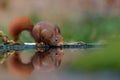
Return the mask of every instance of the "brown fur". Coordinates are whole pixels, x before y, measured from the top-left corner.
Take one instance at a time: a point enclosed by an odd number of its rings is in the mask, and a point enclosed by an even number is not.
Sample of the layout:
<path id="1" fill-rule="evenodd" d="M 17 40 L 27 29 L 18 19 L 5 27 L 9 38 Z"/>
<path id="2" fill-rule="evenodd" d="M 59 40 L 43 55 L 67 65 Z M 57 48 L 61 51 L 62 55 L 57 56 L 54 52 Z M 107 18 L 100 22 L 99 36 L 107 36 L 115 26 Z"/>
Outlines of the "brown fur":
<path id="1" fill-rule="evenodd" d="M 62 45 L 63 44 L 63 40 L 60 30 L 60 28 L 48 22 L 40 21 L 42 22 L 37 23 L 34 27 L 32 33 L 32 34 L 34 38 L 37 43 L 44 42 L 45 44 L 52 45 Z"/>
<path id="2" fill-rule="evenodd" d="M 23 17 L 19 17 L 13 20 L 10 24 L 9 29 L 9 33 L 10 35 L 14 40 L 15 41 L 17 42 L 19 40 L 19 36 L 22 31 L 27 30 L 31 33 L 34 26 L 33 25 L 30 19 L 26 17 L 22 16 Z"/>
<path id="3" fill-rule="evenodd" d="M 13 20 L 10 25 L 9 28 L 9 33 L 10 35 L 14 40 L 16 43 L 19 39 L 20 33 L 25 30 L 28 30 L 31 34 L 35 40 L 37 42 L 35 43 L 40 43 L 42 42 L 49 45 L 59 45 L 63 44 L 63 40 L 59 27 L 56 26 L 51 24 L 52 23 L 42 21 L 38 23 L 34 26 L 30 20 L 29 18 L 22 16 L 24 17 L 19 17 Z"/>

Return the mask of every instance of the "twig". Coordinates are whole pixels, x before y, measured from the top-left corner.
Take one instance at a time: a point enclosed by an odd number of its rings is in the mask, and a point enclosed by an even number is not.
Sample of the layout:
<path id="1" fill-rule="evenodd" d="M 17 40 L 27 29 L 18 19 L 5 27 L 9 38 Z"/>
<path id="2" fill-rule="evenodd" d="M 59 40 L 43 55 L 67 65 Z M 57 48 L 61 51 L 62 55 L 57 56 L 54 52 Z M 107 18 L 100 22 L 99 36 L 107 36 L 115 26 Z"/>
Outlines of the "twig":
<path id="1" fill-rule="evenodd" d="M 76 44 L 72 44 L 70 43 L 64 44 L 60 46 L 50 46 L 46 45 L 38 46 L 34 43 L 25 43 L 23 44 L 9 44 L 1 45 L 0 48 L 0 52 L 10 51 L 14 50 L 15 51 L 27 50 L 32 49 L 34 50 L 38 48 L 45 49 L 52 48 L 56 48 L 69 49 L 77 48 L 82 49 L 95 48 L 99 48 L 104 46 L 104 44 L 92 43 L 88 43 Z"/>

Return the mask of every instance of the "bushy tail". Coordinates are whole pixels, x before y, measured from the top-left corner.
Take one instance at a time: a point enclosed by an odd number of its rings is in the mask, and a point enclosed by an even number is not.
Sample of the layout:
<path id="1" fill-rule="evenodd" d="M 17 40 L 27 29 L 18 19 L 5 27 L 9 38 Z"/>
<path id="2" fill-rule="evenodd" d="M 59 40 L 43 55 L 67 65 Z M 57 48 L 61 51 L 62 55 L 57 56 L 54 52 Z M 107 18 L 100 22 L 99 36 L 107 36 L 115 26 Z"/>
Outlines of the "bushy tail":
<path id="1" fill-rule="evenodd" d="M 19 39 L 20 33 L 25 30 L 29 31 L 30 33 L 31 34 L 32 34 L 32 30 L 34 26 L 30 19 L 28 17 L 22 16 L 23 17 L 18 17 L 11 22 L 9 28 L 9 33 L 11 37 L 12 37 L 15 42 L 17 42 Z"/>

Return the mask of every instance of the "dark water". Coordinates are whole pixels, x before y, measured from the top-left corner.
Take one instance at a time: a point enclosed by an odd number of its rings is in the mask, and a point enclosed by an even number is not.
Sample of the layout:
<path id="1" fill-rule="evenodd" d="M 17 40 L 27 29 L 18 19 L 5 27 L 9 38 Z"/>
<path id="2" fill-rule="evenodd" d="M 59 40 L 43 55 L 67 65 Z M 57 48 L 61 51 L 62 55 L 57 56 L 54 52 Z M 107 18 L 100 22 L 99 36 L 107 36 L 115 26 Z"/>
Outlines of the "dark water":
<path id="1" fill-rule="evenodd" d="M 30 51 L 16 52 L 11 56 L 8 59 L 5 64 L 1 64 L 0 67 L 0 80 L 119 80 L 120 78 L 119 73 L 114 71 L 105 71 L 87 72 L 76 71 L 66 70 L 67 69 L 63 66 L 67 63 L 66 62 L 77 57 L 81 56 L 84 50 L 70 50 L 53 49 L 49 49 L 51 50 L 47 50 L 43 51 L 41 50 L 34 52 L 36 51 Z"/>

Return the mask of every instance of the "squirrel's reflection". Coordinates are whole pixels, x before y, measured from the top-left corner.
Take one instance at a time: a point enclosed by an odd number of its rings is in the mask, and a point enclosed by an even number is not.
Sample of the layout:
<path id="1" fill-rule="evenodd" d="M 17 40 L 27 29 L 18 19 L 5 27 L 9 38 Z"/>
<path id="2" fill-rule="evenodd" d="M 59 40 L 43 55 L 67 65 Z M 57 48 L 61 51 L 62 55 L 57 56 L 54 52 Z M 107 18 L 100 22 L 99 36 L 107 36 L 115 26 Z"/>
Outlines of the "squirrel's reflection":
<path id="1" fill-rule="evenodd" d="M 63 50 L 59 49 L 50 49 L 43 52 L 39 52 L 41 51 L 36 52 L 32 57 L 29 63 L 23 63 L 20 57 L 20 53 L 18 52 L 16 52 L 12 55 L 10 57 L 8 61 L 8 67 L 11 72 L 21 77 L 26 77 L 30 75 L 33 71 L 35 69 L 37 69 L 41 71 L 46 71 L 44 72 L 49 71 L 55 70 L 54 69 L 59 67 L 61 63 L 61 61 L 63 54 Z"/>

